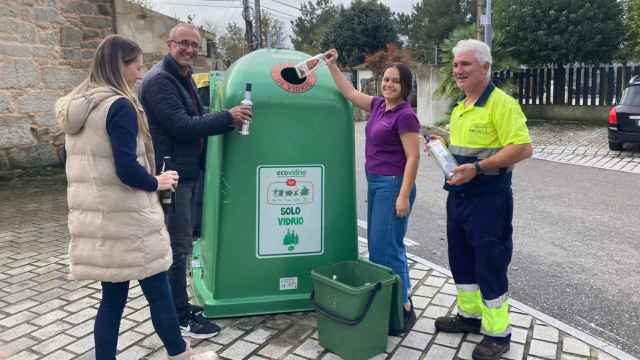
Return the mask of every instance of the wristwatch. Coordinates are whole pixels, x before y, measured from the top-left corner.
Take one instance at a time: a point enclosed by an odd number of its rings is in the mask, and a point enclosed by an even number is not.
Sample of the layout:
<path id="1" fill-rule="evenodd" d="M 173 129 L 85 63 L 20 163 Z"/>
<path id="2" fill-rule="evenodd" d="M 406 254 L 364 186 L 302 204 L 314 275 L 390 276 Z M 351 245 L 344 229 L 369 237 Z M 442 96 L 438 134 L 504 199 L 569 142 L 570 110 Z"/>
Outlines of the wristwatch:
<path id="1" fill-rule="evenodd" d="M 476 171 L 476 174 L 482 174 L 483 172 L 482 168 L 480 166 L 479 161 L 477 161 L 474 163 L 474 167 Z"/>

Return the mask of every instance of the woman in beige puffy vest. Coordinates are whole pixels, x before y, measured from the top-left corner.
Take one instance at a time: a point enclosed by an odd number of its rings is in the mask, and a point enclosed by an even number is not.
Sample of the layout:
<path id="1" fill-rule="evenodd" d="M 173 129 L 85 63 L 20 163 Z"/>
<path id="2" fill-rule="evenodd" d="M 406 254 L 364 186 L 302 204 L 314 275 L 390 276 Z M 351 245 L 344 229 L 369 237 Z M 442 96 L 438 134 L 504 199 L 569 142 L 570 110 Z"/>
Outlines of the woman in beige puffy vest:
<path id="1" fill-rule="evenodd" d="M 153 324 L 171 359 L 197 360 L 216 359 L 215 352 L 194 355 L 181 336 L 168 281 L 167 272 L 172 260 L 171 248 L 157 191 L 174 189 L 178 181 L 178 174 L 171 170 L 156 176 L 153 147 L 146 118 L 133 90 L 135 82 L 142 78 L 142 49 L 134 42 L 121 36 L 113 35 L 104 39 L 97 49 L 89 77 L 69 94 L 59 100 L 56 105 L 57 120 L 65 135 L 67 157 L 66 168 L 68 183 L 67 193 L 69 210 L 68 223 L 70 235 L 69 253 L 71 277 L 78 280 L 99 280 L 102 286 L 102 296 L 94 327 L 96 360 L 115 360 L 119 327 L 127 297 L 130 280 L 138 280 L 149 305 Z"/>

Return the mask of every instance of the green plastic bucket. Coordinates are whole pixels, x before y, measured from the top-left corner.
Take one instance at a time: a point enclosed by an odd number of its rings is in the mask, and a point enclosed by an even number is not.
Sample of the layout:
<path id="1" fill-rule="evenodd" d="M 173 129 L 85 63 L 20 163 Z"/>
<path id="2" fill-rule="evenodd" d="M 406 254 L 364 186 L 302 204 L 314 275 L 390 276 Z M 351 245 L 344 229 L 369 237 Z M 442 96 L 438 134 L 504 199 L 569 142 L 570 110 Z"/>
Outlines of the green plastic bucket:
<path id="1" fill-rule="evenodd" d="M 311 301 L 318 314 L 318 329 L 320 345 L 347 360 L 363 360 L 384 352 L 386 349 L 392 301 L 393 286 L 397 281 L 397 276 L 388 268 L 362 260 L 346 261 L 316 268 L 311 273 L 314 287 L 314 291 L 311 296 Z"/>

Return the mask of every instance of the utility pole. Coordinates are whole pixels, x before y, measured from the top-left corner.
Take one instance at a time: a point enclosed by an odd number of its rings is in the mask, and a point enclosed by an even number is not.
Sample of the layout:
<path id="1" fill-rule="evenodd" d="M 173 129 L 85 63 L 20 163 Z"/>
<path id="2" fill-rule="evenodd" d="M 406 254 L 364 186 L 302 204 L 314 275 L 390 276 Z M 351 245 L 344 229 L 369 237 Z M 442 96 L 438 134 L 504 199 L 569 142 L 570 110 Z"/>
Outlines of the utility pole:
<path id="1" fill-rule="evenodd" d="M 492 0 L 486 0 L 486 9 L 484 21 L 484 41 L 491 49 L 492 45 L 492 10 L 491 8 L 492 4 Z"/>
<path id="2" fill-rule="evenodd" d="M 261 23 L 261 15 L 260 4 L 260 0 L 254 0 L 255 14 L 255 25 L 256 29 L 257 45 L 257 49 L 262 48 Z"/>
<path id="3" fill-rule="evenodd" d="M 476 13 L 476 38 L 477 40 L 481 40 L 483 39 L 482 32 L 482 17 L 484 5 L 484 0 L 477 0 Z"/>
<path id="4" fill-rule="evenodd" d="M 249 0 L 242 0 L 243 6 L 243 11 L 242 15 L 245 22 L 245 42 L 246 40 L 248 50 L 251 51 L 255 49 L 255 45 L 253 31 L 253 23 L 251 15 L 251 11 L 249 3 Z"/>

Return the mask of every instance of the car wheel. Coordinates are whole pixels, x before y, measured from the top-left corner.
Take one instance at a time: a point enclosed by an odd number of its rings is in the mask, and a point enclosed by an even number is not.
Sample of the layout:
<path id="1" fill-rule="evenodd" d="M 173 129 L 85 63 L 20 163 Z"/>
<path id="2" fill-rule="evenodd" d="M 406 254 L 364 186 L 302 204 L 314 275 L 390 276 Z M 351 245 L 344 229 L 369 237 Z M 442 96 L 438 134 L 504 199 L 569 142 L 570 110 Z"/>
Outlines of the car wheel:
<path id="1" fill-rule="evenodd" d="M 609 145 L 609 149 L 613 151 L 621 151 L 623 147 L 622 145 L 624 144 L 616 142 L 611 142 L 610 140 Z"/>

